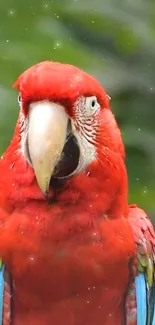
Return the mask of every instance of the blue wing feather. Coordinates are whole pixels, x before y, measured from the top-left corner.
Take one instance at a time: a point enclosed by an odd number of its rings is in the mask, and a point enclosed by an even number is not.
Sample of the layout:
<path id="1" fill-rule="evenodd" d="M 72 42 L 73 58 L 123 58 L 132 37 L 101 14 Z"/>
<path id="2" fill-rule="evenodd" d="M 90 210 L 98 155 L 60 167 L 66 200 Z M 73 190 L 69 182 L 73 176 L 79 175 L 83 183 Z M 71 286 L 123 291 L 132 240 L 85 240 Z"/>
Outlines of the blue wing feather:
<path id="1" fill-rule="evenodd" d="M 2 325 L 3 317 L 3 302 L 4 286 L 4 265 L 2 265 L 0 269 L 0 325 Z"/>
<path id="2" fill-rule="evenodd" d="M 153 315 L 153 320 L 152 325 L 155 325 L 155 311 Z"/>
<path id="3" fill-rule="evenodd" d="M 136 295 L 137 311 L 137 325 L 146 325 L 147 317 L 147 299 L 146 286 L 145 275 L 141 273 L 135 278 L 136 291 Z"/>

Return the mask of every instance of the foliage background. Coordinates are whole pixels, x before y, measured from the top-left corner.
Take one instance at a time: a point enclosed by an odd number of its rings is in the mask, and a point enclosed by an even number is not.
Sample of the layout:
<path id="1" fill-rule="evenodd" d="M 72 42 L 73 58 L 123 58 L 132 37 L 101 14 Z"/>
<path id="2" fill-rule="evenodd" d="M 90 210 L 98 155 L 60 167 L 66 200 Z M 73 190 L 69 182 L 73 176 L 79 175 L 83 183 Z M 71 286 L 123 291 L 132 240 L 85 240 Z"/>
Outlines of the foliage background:
<path id="1" fill-rule="evenodd" d="M 53 60 L 70 63 L 78 66 L 97 77 L 112 98 L 111 105 L 121 128 L 126 147 L 127 157 L 126 161 L 129 177 L 129 202 L 136 202 L 147 211 L 155 221 L 155 111 L 154 106 L 155 98 L 155 0 L 56 0 L 25 0 L 0 0 L 0 154 L 4 151 L 11 138 L 18 112 L 17 93 L 11 87 L 18 75 L 31 65 L 43 60 Z"/>

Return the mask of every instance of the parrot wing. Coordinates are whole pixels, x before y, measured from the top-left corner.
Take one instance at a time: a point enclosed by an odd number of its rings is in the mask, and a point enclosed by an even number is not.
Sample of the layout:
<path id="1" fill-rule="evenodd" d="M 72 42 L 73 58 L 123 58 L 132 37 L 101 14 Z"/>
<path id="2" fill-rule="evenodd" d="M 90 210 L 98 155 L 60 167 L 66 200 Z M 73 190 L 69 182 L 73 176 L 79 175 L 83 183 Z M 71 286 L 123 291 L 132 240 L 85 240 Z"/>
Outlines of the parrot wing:
<path id="1" fill-rule="evenodd" d="M 137 255 L 132 263 L 131 270 L 135 275 L 132 280 L 130 284 L 126 300 L 126 325 L 155 325 L 155 233 L 153 227 L 150 220 L 143 210 L 142 210 L 135 205 L 131 205 L 129 208 L 129 221 L 133 230 L 135 240 L 137 247 Z"/>

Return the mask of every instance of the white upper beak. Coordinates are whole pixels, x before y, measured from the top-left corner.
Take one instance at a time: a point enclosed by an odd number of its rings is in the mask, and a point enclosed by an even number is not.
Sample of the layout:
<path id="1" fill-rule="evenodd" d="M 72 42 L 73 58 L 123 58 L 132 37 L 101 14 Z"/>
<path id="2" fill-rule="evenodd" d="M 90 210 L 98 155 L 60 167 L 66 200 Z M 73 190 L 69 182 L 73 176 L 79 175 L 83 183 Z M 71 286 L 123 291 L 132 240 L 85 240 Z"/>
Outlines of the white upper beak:
<path id="1" fill-rule="evenodd" d="M 53 102 L 45 101 L 35 102 L 30 104 L 29 114 L 28 121 L 28 147 L 30 159 L 35 173 L 38 184 L 43 193 L 46 194 L 48 193 L 49 185 L 51 177 L 53 174 L 55 167 L 60 159 L 65 143 L 67 134 L 68 116 L 63 106 L 59 104 Z"/>

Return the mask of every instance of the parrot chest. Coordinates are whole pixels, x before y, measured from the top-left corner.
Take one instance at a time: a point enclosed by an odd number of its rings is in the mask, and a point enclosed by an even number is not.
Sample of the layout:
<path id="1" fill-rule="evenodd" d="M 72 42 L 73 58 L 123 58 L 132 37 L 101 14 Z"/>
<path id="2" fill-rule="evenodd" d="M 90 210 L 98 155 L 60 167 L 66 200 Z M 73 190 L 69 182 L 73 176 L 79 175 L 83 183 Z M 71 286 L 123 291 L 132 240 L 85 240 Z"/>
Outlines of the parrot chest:
<path id="1" fill-rule="evenodd" d="M 37 232 L 33 224 L 30 228 L 27 224 L 27 217 L 23 223 L 23 237 L 18 248 L 18 244 L 12 255 L 13 265 L 11 272 L 13 280 L 13 301 L 14 306 L 13 315 L 13 325 L 37 324 L 38 325 L 83 325 L 87 323 L 91 325 L 100 324 L 114 325 L 116 320 L 118 325 L 122 325 L 123 309 L 124 299 L 128 284 L 129 278 L 129 259 L 134 252 L 133 240 L 127 222 L 123 219 L 118 222 L 109 224 L 109 220 L 100 220 L 96 223 L 92 224 L 86 216 L 83 220 L 79 218 L 76 223 L 69 219 L 67 221 L 58 219 L 51 227 L 50 222 L 44 223 L 44 227 L 41 227 L 41 219 L 39 220 Z M 9 261 L 8 262 L 8 270 L 10 268 Z"/>
<path id="2" fill-rule="evenodd" d="M 29 267 L 21 274 L 14 276 L 13 285 L 14 315 L 14 320 L 13 325 L 35 325 L 33 324 L 42 325 L 82 325 L 86 324 L 95 325 L 102 325 L 103 323 L 109 325 L 114 325 L 117 318 L 117 324 L 123 325 L 122 318 L 124 314 L 121 313 L 123 307 L 124 297 L 128 282 L 128 267 L 126 262 L 121 264 L 122 269 L 119 275 L 120 277 L 114 280 L 114 275 L 109 265 L 109 273 L 104 269 L 104 265 L 95 262 L 95 255 L 87 259 L 85 253 L 82 258 L 82 251 L 81 250 L 81 257 L 77 255 L 71 256 L 69 259 L 64 257 L 58 258 L 53 256 L 50 264 L 48 260 L 35 261 L 36 256 Z"/>

